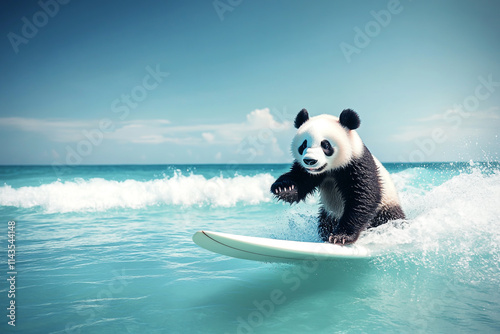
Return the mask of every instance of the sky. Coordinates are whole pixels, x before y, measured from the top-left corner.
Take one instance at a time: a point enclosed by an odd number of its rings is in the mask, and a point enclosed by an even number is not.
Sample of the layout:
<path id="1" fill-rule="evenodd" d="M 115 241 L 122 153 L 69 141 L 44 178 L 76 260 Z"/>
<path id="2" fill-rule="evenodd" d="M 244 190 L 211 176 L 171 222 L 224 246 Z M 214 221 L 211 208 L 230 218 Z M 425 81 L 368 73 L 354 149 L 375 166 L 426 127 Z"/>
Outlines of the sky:
<path id="1" fill-rule="evenodd" d="M 362 122 L 358 132 L 369 150 L 382 162 L 474 161 L 500 160 L 500 2 L 492 0 L 313 1 L 210 0 L 204 1 L 143 1 L 51 0 L 29 1 L 6 0 L 0 2 L 0 71 L 0 165 L 34 164 L 72 166 L 86 164 L 286 163 L 293 161 L 290 146 L 294 133 L 293 120 L 303 107 L 313 116 L 326 113 L 338 116 L 343 109 L 350 108 L 359 113 Z"/>

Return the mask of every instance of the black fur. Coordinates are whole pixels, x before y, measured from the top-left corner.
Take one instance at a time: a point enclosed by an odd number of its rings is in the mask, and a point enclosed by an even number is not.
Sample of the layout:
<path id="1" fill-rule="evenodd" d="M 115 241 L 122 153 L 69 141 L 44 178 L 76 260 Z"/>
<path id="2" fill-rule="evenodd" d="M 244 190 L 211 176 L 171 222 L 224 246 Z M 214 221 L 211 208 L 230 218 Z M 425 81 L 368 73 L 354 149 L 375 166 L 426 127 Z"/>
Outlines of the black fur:
<path id="1" fill-rule="evenodd" d="M 294 124 L 295 128 L 297 128 L 297 129 L 304 123 L 308 120 L 309 120 L 309 115 L 306 109 L 302 109 L 297 115 Z"/>
<path id="2" fill-rule="evenodd" d="M 307 140 L 304 140 L 304 141 L 298 149 L 298 152 L 301 156 L 303 153 L 303 152 L 307 147 Z"/>
<path id="3" fill-rule="evenodd" d="M 390 220 L 401 219 L 405 219 L 405 215 L 401 207 L 399 206 L 388 206 L 380 209 L 376 216 L 373 219 L 370 226 L 375 227 L 383 224 Z"/>
<path id="4" fill-rule="evenodd" d="M 360 125 L 360 119 L 357 113 L 351 109 L 346 109 L 344 110 L 343 110 L 339 117 L 339 121 L 341 125 L 351 130 L 357 129 Z"/>
<path id="5" fill-rule="evenodd" d="M 353 160 L 345 167 L 323 173 L 319 175 L 314 175 L 307 172 L 299 163 L 295 161 L 290 171 L 280 176 L 272 186 L 270 191 L 279 199 L 290 203 L 299 202 L 315 191 L 327 177 L 334 178 L 338 189 L 342 196 L 344 204 L 344 213 L 338 220 L 328 213 L 324 206 L 320 208 L 318 233 L 323 240 L 339 244 L 350 244 L 356 241 L 363 230 L 371 226 L 377 226 L 386 222 L 391 219 L 404 218 L 404 214 L 400 207 L 392 207 L 377 211 L 381 201 L 381 189 L 377 166 L 369 150 L 365 146 L 361 157 Z"/>
<path id="6" fill-rule="evenodd" d="M 328 140 L 323 140 L 321 143 L 321 145 L 322 149 L 326 156 L 332 156 L 334 152 L 334 148 L 333 148 Z M 300 154 L 302 155 L 303 154 L 299 152 L 299 154 Z"/>

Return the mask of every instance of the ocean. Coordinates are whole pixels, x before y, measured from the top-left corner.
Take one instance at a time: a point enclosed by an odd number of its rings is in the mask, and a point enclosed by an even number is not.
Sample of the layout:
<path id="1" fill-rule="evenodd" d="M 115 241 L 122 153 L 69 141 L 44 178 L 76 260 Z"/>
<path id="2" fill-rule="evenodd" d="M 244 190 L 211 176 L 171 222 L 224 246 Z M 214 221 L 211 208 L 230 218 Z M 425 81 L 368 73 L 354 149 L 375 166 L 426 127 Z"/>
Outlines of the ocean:
<path id="1" fill-rule="evenodd" d="M 261 263 L 225 257 L 200 248 L 192 242 L 192 234 L 201 229 L 261 237 L 320 242 L 316 234 L 318 198 L 313 196 L 299 204 L 289 205 L 275 200 L 268 190 L 275 179 L 289 169 L 289 165 L 230 165 L 80 166 L 58 171 L 49 166 L 0 166 L 0 268 L 1 333 L 405 333 L 500 333 L 500 165 L 495 162 L 474 162 L 462 163 L 385 164 L 398 189 L 407 220 L 392 222 L 364 232 L 357 242 L 377 252 L 377 256 L 367 259 L 281 264 Z"/>

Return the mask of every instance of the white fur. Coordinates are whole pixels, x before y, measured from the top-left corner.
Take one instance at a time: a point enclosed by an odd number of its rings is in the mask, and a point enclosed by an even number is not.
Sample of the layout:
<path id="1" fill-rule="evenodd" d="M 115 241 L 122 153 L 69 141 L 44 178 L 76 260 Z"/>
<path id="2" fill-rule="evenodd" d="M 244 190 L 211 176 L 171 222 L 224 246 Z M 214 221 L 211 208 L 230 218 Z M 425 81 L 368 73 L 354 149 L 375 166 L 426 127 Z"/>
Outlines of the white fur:
<path id="1" fill-rule="evenodd" d="M 372 155 L 373 158 L 377 166 L 381 189 L 382 194 L 382 198 L 381 202 L 380 207 L 385 206 L 390 206 L 399 205 L 400 203 L 397 191 L 394 185 L 389 173 L 376 157 Z"/>
<path id="2" fill-rule="evenodd" d="M 329 177 L 324 180 L 320 187 L 321 203 L 325 206 L 326 212 L 334 218 L 339 219 L 341 218 L 344 212 L 345 201 L 344 200 L 341 193 L 338 189 L 334 178 Z"/>
<path id="3" fill-rule="evenodd" d="M 331 115 L 325 114 L 313 117 L 300 126 L 292 142 L 292 151 L 295 158 L 298 162 L 312 174 L 320 173 L 314 170 L 320 168 L 326 164 L 328 166 L 322 171 L 331 170 L 347 165 L 353 158 L 360 157 L 363 152 L 363 143 L 356 131 L 347 129 L 341 125 L 338 118 Z M 329 157 L 325 155 L 321 147 L 321 141 L 328 140 L 334 149 L 333 155 Z M 314 159 L 318 161 L 316 164 L 310 166 L 305 164 L 303 160 L 305 158 Z M 302 155 L 299 154 L 298 149 L 305 139 L 307 142 L 307 146 Z"/>

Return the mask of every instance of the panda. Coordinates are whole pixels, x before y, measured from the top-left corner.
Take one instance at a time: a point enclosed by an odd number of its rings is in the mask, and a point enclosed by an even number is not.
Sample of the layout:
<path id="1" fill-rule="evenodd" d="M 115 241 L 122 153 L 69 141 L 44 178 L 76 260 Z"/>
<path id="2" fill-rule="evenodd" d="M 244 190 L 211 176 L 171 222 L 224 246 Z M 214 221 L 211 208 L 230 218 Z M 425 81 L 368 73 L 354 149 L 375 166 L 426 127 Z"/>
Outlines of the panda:
<path id="1" fill-rule="evenodd" d="M 306 109 L 302 109 L 296 116 L 294 124 L 297 131 L 291 146 L 295 160 L 290 171 L 280 176 L 271 186 L 271 191 L 277 198 L 291 204 L 303 200 L 315 190 L 319 190 L 321 203 L 319 218 L 318 233 L 323 241 L 342 245 L 354 243 L 364 229 L 381 225 L 390 220 L 405 219 L 405 215 L 401 207 L 396 189 L 386 169 L 370 152 L 364 144 L 356 131 L 360 124 L 360 119 L 357 113 L 350 109 L 343 110 L 339 118 L 325 114 L 310 118 Z"/>

